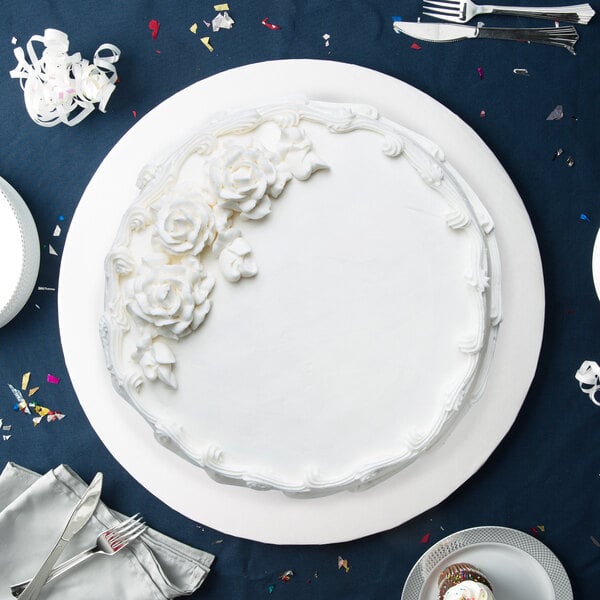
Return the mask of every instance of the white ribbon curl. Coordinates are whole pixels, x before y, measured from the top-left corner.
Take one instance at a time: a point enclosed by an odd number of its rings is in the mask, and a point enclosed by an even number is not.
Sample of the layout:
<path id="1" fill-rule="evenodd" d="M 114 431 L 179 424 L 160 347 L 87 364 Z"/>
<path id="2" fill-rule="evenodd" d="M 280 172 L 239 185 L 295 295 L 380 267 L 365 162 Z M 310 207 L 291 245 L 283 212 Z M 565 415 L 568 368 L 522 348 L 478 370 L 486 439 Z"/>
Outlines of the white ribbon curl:
<path id="1" fill-rule="evenodd" d="M 579 382 L 581 391 L 587 394 L 592 402 L 598 406 L 600 406 L 600 401 L 596 400 L 595 396 L 597 391 L 600 390 L 600 367 L 596 361 L 584 361 L 575 375 L 575 377 Z"/>
<path id="2" fill-rule="evenodd" d="M 105 112 L 108 101 L 115 88 L 117 77 L 115 64 L 120 58 L 120 49 L 111 44 L 103 44 L 96 50 L 92 65 L 88 60 L 82 59 L 80 53 L 68 55 L 69 43 L 68 37 L 64 32 L 54 29 L 46 29 L 43 36 L 37 35 L 32 36 L 26 45 L 29 63 L 22 48 L 15 48 L 14 52 L 18 64 L 10 73 L 11 78 L 18 78 L 22 87 L 27 111 L 34 122 L 45 127 L 52 127 L 60 123 L 73 126 L 79 123 L 93 111 L 96 103 L 101 112 Z M 36 54 L 33 42 L 42 42 L 45 47 L 40 58 Z M 77 113 L 70 117 L 73 112 Z"/>

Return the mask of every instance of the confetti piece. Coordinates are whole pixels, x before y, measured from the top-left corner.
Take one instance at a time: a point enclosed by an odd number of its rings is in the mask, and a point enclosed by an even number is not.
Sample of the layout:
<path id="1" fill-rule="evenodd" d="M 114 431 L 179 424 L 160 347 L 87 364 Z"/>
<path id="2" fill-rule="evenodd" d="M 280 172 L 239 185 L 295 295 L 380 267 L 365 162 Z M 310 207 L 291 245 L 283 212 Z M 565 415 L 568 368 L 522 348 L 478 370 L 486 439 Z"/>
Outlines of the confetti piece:
<path id="1" fill-rule="evenodd" d="M 530 528 L 531 533 L 535 536 L 539 536 L 538 531 L 535 527 L 531 527 L 533 528 Z"/>
<path id="2" fill-rule="evenodd" d="M 39 416 L 38 417 L 34 417 L 32 420 L 34 427 L 37 427 L 41 421 L 43 417 Z"/>
<path id="3" fill-rule="evenodd" d="M 414 50 L 421 50 L 421 46 L 415 42 L 413 42 L 410 47 Z"/>
<path id="4" fill-rule="evenodd" d="M 572 156 L 569 156 L 566 160 L 567 166 L 571 167 L 573 166 L 575 161 L 574 160 Z"/>
<path id="5" fill-rule="evenodd" d="M 60 378 L 57 377 L 51 374 L 47 374 L 47 382 L 53 384 L 57 384 L 60 382 Z"/>
<path id="6" fill-rule="evenodd" d="M 272 594 L 275 588 L 275 586 L 274 584 L 270 584 L 267 589 L 269 594 Z"/>
<path id="7" fill-rule="evenodd" d="M 49 245 L 48 250 L 50 255 L 57 256 L 58 256 L 58 254 L 54 248 L 53 249 L 52 245 Z"/>
<path id="8" fill-rule="evenodd" d="M 21 388 L 23 391 L 27 389 L 29 385 L 30 377 L 31 373 L 29 372 L 25 372 L 22 377 Z"/>
<path id="9" fill-rule="evenodd" d="M 136 118 L 137 118 L 137 111 L 133 110 L 132 113 L 133 117 Z"/>
<path id="10" fill-rule="evenodd" d="M 38 416 L 43 417 L 47 416 L 50 412 L 51 411 L 47 408 L 39 405 L 36 405 L 34 409 L 34 410 Z"/>
<path id="11" fill-rule="evenodd" d="M 331 38 L 330 34 L 326 33 L 321 37 L 325 40 L 325 47 L 329 47 L 330 43 L 330 38 Z"/>
<path id="12" fill-rule="evenodd" d="M 545 526 L 543 525 L 538 525 L 537 527 L 541 532 L 545 532 Z"/>
<path id="13" fill-rule="evenodd" d="M 223 543 L 224 540 L 223 539 L 219 539 L 212 542 L 213 544 L 214 545 Z"/>
<path id="14" fill-rule="evenodd" d="M 64 416 L 67 416 L 62 413 L 54 411 L 49 411 L 49 414 L 46 416 L 47 422 L 50 422 L 59 421 L 66 417 Z"/>
<path id="15" fill-rule="evenodd" d="M 525 76 L 529 76 L 529 73 L 527 69 L 525 68 L 515 68 L 514 70 L 513 68 L 513 73 L 517 75 Z"/>
<path id="16" fill-rule="evenodd" d="M 287 570 L 279 576 L 279 579 L 284 582 L 289 582 L 294 575 L 295 574 L 293 570 Z"/>
<path id="17" fill-rule="evenodd" d="M 429 542 L 430 536 L 430 532 L 428 532 L 421 538 L 420 542 L 421 544 L 425 544 Z"/>
<path id="18" fill-rule="evenodd" d="M 560 156 L 563 152 L 563 150 L 564 149 L 560 148 L 556 150 L 554 154 L 553 159 L 554 160 Z"/>
<path id="19" fill-rule="evenodd" d="M 223 12 L 218 14 L 212 21 L 212 28 L 213 32 L 217 32 L 221 29 L 231 29 L 234 23 L 234 21 L 227 12 Z"/>
<path id="20" fill-rule="evenodd" d="M 16 37 L 12 37 L 11 42 L 12 45 L 16 45 L 17 41 L 17 38 Z"/>
<path id="21" fill-rule="evenodd" d="M 592 542 L 595 546 L 600 547 L 600 543 L 594 536 L 590 536 L 590 538 Z"/>
<path id="22" fill-rule="evenodd" d="M 271 30 L 279 30 L 282 28 L 278 25 L 276 25 L 269 22 L 269 17 L 265 17 L 261 22 L 263 26 L 264 26 Z"/>
<path id="23" fill-rule="evenodd" d="M 477 67 L 477 71 L 481 80 L 482 79 L 484 78 L 484 72 L 482 67 Z"/>
<path id="24" fill-rule="evenodd" d="M 224 3 L 220 4 L 214 5 L 214 10 L 218 12 L 223 11 L 230 11 L 229 6 L 227 3 Z"/>
<path id="25" fill-rule="evenodd" d="M 210 28 L 211 27 L 211 23 L 205 20 L 203 20 L 203 24 L 208 28 Z"/>
<path id="26" fill-rule="evenodd" d="M 342 568 L 344 568 L 345 572 L 348 573 L 350 569 L 350 567 L 347 559 L 344 559 L 340 556 L 338 556 L 338 570 Z"/>
<path id="27" fill-rule="evenodd" d="M 580 217 L 580 220 L 591 222 L 590 218 L 584 213 L 581 213 L 579 219 Z"/>
<path id="28" fill-rule="evenodd" d="M 56 226 L 53 233 L 53 237 L 58 237 L 60 236 L 62 231 L 60 226 L 58 225 L 56 225 Z"/>
<path id="29" fill-rule="evenodd" d="M 28 397 L 30 397 L 34 395 L 40 389 L 38 385 L 37 387 L 31 388 L 28 393 Z"/>
<path id="30" fill-rule="evenodd" d="M 2 425 L 2 430 L 5 431 L 11 431 L 12 427 L 12 425 Z"/>
<path id="31" fill-rule="evenodd" d="M 13 436 L 9 434 L 10 435 L 3 435 L 2 437 L 4 441 L 7 441 Z"/>
<path id="32" fill-rule="evenodd" d="M 155 19 L 151 19 L 148 24 L 148 28 L 151 30 L 152 34 L 151 33 L 152 37 L 153 40 L 157 39 L 159 31 L 160 25 L 159 21 Z"/>
<path id="33" fill-rule="evenodd" d="M 486 112 L 485 110 L 481 110 L 480 113 L 480 117 L 483 118 L 486 116 Z"/>
<path id="34" fill-rule="evenodd" d="M 25 402 L 22 394 L 21 391 L 20 391 L 10 384 L 8 384 L 8 386 L 15 398 L 16 398 L 17 402 Z"/>
<path id="35" fill-rule="evenodd" d="M 551 112 L 546 119 L 550 121 L 554 120 L 558 120 L 562 119 L 564 115 L 563 113 L 563 109 L 562 105 L 557 105 Z"/>
<path id="36" fill-rule="evenodd" d="M 197 23 L 193 23 L 193 25 L 188 29 L 194 34 L 196 34 L 197 33 L 198 25 Z"/>
<path id="37" fill-rule="evenodd" d="M 209 51 L 213 53 L 214 49 L 210 43 L 210 38 L 208 37 L 204 37 L 200 39 L 200 40 Z"/>
<path id="38" fill-rule="evenodd" d="M 65 220 L 64 216 L 60 215 L 59 215 L 58 219 L 59 221 L 63 221 Z"/>

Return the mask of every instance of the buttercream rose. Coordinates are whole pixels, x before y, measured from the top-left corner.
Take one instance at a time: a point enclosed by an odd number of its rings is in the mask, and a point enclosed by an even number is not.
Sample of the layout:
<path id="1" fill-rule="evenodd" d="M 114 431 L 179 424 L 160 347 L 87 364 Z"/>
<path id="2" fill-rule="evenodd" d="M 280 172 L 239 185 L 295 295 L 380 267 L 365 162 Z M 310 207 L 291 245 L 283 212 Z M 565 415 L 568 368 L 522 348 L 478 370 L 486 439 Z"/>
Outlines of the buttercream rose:
<path id="1" fill-rule="evenodd" d="M 161 255 L 143 259 L 143 264 L 132 282 L 131 297 L 127 304 L 129 311 L 139 318 L 159 328 L 162 334 L 178 338 L 188 335 L 201 324 L 211 308 L 211 303 L 208 296 L 214 284 L 214 279 L 203 268 L 197 258 L 187 257 L 177 264 L 170 264 L 167 257 Z"/>
<path id="2" fill-rule="evenodd" d="M 205 246 L 211 243 L 214 236 L 215 221 L 210 207 L 198 197 L 192 196 L 185 196 L 178 198 L 166 198 L 157 212 L 154 238 L 169 252 L 177 255 L 187 253 L 197 255 L 203 250 Z"/>
<path id="3" fill-rule="evenodd" d="M 279 196 L 291 176 L 286 168 L 278 171 L 279 157 L 263 148 L 239 146 L 235 145 L 226 149 L 221 156 L 212 161 L 209 167 L 210 178 L 221 207 L 238 212 L 250 219 L 260 219 L 270 212 L 271 199 Z"/>

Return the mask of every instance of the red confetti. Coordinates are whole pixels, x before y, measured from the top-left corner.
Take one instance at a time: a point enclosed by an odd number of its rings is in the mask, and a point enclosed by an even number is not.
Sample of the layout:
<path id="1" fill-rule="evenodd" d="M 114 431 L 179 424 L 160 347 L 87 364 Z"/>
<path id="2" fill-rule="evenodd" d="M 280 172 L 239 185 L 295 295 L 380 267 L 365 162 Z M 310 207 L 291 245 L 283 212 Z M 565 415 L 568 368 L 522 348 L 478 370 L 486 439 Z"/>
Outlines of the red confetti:
<path id="1" fill-rule="evenodd" d="M 276 25 L 269 22 L 269 17 L 265 17 L 261 22 L 263 26 L 264 26 L 271 30 L 279 30 L 282 28 L 278 25 Z"/>
<path id="2" fill-rule="evenodd" d="M 482 67 L 478 67 L 477 70 L 477 71 L 481 80 L 482 79 L 484 78 L 484 73 Z"/>
<path id="3" fill-rule="evenodd" d="M 430 532 L 428 532 L 421 538 L 420 542 L 423 544 L 425 544 L 429 542 L 430 536 Z"/>
<path id="4" fill-rule="evenodd" d="M 148 26 L 152 33 L 152 39 L 157 39 L 159 31 L 160 25 L 160 24 L 157 20 L 153 19 L 149 21 Z"/>
<path id="5" fill-rule="evenodd" d="M 416 50 L 421 50 L 421 46 L 420 45 L 416 43 L 412 43 L 411 45 L 411 49 Z"/>
<path id="6" fill-rule="evenodd" d="M 57 384 L 60 382 L 60 378 L 50 374 L 48 374 L 47 377 L 47 382 L 53 384 Z"/>
<path id="7" fill-rule="evenodd" d="M 533 535 L 537 537 L 538 536 L 538 532 L 537 528 L 533 527 L 529 530 L 531 531 Z"/>
<path id="8" fill-rule="evenodd" d="M 132 113 L 133 117 L 136 118 L 137 118 L 137 111 L 133 110 Z"/>

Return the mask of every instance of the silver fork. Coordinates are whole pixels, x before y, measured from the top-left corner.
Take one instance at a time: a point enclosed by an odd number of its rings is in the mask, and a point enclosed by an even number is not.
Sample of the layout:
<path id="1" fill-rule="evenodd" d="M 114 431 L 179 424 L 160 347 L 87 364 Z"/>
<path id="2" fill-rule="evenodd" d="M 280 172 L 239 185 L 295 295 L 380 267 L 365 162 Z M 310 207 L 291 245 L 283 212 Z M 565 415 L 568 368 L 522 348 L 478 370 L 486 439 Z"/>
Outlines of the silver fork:
<path id="1" fill-rule="evenodd" d="M 469 0 L 423 0 L 423 14 L 448 21 L 460 23 L 468 22 L 475 16 L 481 14 L 495 14 L 516 15 L 584 24 L 588 23 L 595 13 L 594 9 L 588 4 L 583 4 L 566 6 L 540 7 L 507 6 L 493 5 L 479 5 Z"/>
<path id="2" fill-rule="evenodd" d="M 114 527 L 108 529 L 98 535 L 95 545 L 59 565 L 52 570 L 46 581 L 46 583 L 60 576 L 72 568 L 78 565 L 97 554 L 113 555 L 123 549 L 131 542 L 138 537 L 146 530 L 146 526 L 139 514 L 136 514 Z M 14 597 L 18 597 L 28 585 L 30 580 L 11 586 L 10 590 Z"/>

